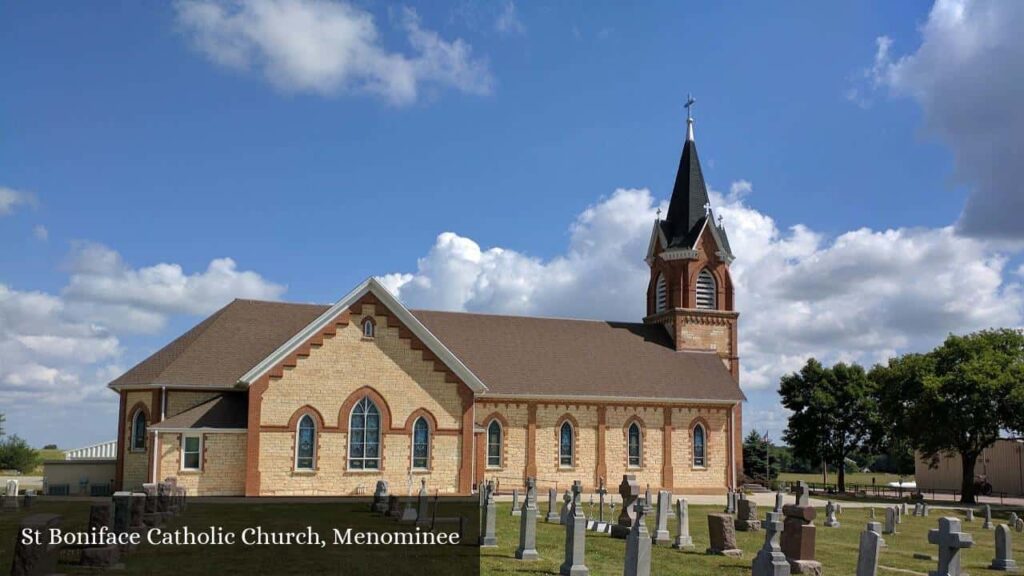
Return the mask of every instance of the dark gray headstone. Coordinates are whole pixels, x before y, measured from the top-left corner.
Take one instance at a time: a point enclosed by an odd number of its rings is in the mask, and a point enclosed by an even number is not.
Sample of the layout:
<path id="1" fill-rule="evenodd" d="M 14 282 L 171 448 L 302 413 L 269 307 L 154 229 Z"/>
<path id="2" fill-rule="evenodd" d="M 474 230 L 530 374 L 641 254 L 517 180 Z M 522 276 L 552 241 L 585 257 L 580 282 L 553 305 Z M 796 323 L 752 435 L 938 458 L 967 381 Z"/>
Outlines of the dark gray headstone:
<path id="1" fill-rule="evenodd" d="M 494 496 L 494 485 L 493 481 L 489 481 L 485 486 L 484 525 L 484 534 L 482 540 L 481 547 L 486 548 L 497 547 L 496 528 L 496 506 Z"/>
<path id="2" fill-rule="evenodd" d="M 554 488 L 550 488 L 548 492 L 548 511 L 545 520 L 549 523 L 560 523 L 560 517 L 556 508 L 557 506 L 557 490 Z"/>
<path id="3" fill-rule="evenodd" d="M 15 539 L 13 564 L 10 572 L 11 576 L 42 576 L 56 573 L 59 552 L 60 548 L 59 544 L 50 544 L 50 529 L 60 529 L 62 517 L 54 514 L 31 514 L 22 519 Z M 41 536 L 39 544 L 30 543 L 26 544 L 19 535 L 25 530 L 40 531 Z"/>
<path id="4" fill-rule="evenodd" d="M 895 534 L 896 532 L 898 508 L 894 507 L 888 507 L 886 510 L 883 534 Z"/>
<path id="5" fill-rule="evenodd" d="M 621 511 L 617 519 L 616 524 L 612 526 L 610 534 L 616 538 L 625 539 L 631 530 L 635 520 L 635 509 L 634 504 L 640 495 L 640 489 L 634 474 L 624 474 L 623 479 L 619 486 L 619 491 L 622 501 Z"/>
<path id="6" fill-rule="evenodd" d="M 520 538 L 519 545 L 515 552 L 515 558 L 522 560 L 539 560 L 539 555 L 536 549 L 536 537 L 538 509 L 536 501 L 536 490 L 535 481 L 532 477 L 527 479 L 527 487 L 526 498 L 520 512 Z"/>
<path id="7" fill-rule="evenodd" d="M 119 534 L 128 531 L 131 526 L 131 503 L 132 495 L 130 492 L 121 491 L 113 493 L 112 499 L 114 508 L 114 515 L 113 528 L 114 532 Z"/>
<path id="8" fill-rule="evenodd" d="M 637 513 L 634 523 L 626 540 L 624 576 L 651 576 L 651 553 L 652 539 L 646 527 L 644 519 L 646 507 L 638 501 L 637 508 Z M 659 518 L 661 514 L 661 510 L 665 508 L 670 497 L 664 490 L 659 493 L 664 495 L 665 505 L 662 504 L 662 497 L 659 495 Z"/>
<path id="9" fill-rule="evenodd" d="M 882 538 L 875 530 L 868 529 L 860 534 L 857 566 L 856 567 L 856 576 L 877 576 L 878 564 L 882 543 Z"/>
<path id="10" fill-rule="evenodd" d="M 950 517 L 939 518 L 939 528 L 929 530 L 928 537 L 929 543 L 937 545 L 938 549 L 938 570 L 932 574 L 944 576 L 962 576 L 960 550 L 973 546 L 973 540 L 970 534 L 961 531 L 961 523 L 959 519 Z"/>
<path id="11" fill-rule="evenodd" d="M 994 526 L 992 522 L 991 508 L 989 504 L 984 505 L 984 520 L 983 524 L 982 529 L 989 530 L 994 529 Z"/>
<path id="12" fill-rule="evenodd" d="M 570 510 L 565 523 L 565 549 L 564 560 L 558 572 L 563 576 L 589 576 L 589 570 L 585 563 L 586 518 L 581 504 L 582 484 L 577 480 L 572 487 L 571 503 Z"/>

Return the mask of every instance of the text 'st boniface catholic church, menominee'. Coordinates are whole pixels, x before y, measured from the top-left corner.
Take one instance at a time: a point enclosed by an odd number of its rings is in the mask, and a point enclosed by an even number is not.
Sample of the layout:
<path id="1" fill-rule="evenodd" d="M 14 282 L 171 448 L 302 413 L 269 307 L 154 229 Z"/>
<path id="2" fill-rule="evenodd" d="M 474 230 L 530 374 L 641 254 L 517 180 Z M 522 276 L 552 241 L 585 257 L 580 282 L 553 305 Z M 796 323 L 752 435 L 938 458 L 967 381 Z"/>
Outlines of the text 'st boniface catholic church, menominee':
<path id="1" fill-rule="evenodd" d="M 109 384 L 119 394 L 117 484 L 125 490 L 172 475 L 193 495 L 345 495 L 370 492 L 379 478 L 396 488 L 424 478 L 430 491 L 469 495 L 484 478 L 500 478 L 507 487 L 531 475 L 543 484 L 567 485 L 578 479 L 590 490 L 603 478 L 611 488 L 624 473 L 635 474 L 640 484 L 682 493 L 719 494 L 734 486 L 741 469 L 741 391 L 738 385 L 737 322 L 729 264 L 733 258 L 724 228 L 714 220 L 694 143 L 691 118 L 666 219 L 655 221 L 646 258 L 651 270 L 643 322 L 628 323 L 409 310 L 374 279 L 365 281 L 332 306 L 235 300 Z"/>

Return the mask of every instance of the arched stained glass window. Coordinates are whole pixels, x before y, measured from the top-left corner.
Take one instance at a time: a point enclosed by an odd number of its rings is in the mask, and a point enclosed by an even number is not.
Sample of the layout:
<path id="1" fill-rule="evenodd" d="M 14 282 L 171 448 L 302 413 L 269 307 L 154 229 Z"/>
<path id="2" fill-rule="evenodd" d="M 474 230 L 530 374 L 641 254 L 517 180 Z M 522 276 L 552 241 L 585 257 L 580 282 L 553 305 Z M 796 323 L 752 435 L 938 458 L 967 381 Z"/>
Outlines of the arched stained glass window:
<path id="1" fill-rule="evenodd" d="M 634 421 L 628 428 L 628 465 L 632 467 L 640 467 L 642 463 L 642 439 L 640 425 Z"/>
<path id="2" fill-rule="evenodd" d="M 296 439 L 296 458 L 295 465 L 296 469 L 310 470 L 314 470 L 316 443 L 316 425 L 312 417 L 308 413 L 299 420 Z"/>
<path id="3" fill-rule="evenodd" d="M 429 425 L 424 417 L 419 417 L 415 422 L 413 426 L 412 445 L 412 467 L 415 469 L 427 469 L 429 464 L 430 440 L 430 432 Z"/>
<path id="4" fill-rule="evenodd" d="M 348 456 L 349 468 L 354 469 L 366 469 L 375 470 L 380 468 L 380 413 L 378 407 L 367 397 L 365 397 L 356 404 L 351 413 L 349 427 L 349 452 Z"/>
<path id="5" fill-rule="evenodd" d="M 559 434 L 559 462 L 560 466 L 573 466 L 573 439 L 574 431 L 570 422 L 566 421 L 561 426 Z"/>

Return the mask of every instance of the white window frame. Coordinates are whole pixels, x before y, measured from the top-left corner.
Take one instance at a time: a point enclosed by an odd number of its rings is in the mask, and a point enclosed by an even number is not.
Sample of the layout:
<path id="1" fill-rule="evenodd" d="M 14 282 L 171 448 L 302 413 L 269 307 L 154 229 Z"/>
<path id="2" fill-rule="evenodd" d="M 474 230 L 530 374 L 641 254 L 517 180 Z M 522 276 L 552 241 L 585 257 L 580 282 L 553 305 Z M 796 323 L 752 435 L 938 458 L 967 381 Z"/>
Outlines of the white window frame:
<path id="1" fill-rule="evenodd" d="M 294 457 L 293 466 L 294 470 L 302 472 L 314 472 L 316 468 L 318 436 L 319 432 L 316 419 L 307 413 L 300 417 L 296 425 L 294 447 Z M 311 448 L 310 467 L 299 466 L 299 457 L 300 459 L 299 447 L 301 440 L 301 434 L 302 424 L 308 418 L 312 425 L 313 433 Z"/>
<path id="2" fill-rule="evenodd" d="M 368 396 L 363 396 L 353 407 L 349 414 L 347 439 L 346 470 L 359 472 L 363 471 L 376 472 L 382 470 L 383 460 L 383 448 L 384 432 L 382 428 L 383 420 L 383 415 L 379 406 Z M 357 410 L 365 401 L 366 405 L 363 414 L 363 438 L 362 442 L 363 456 L 356 458 L 352 458 L 353 432 L 352 420 Z M 366 425 L 366 418 L 372 405 L 377 417 L 376 441 L 377 449 L 377 457 L 370 458 L 366 456 L 365 451 L 367 444 L 366 433 L 368 429 Z M 362 467 L 352 466 L 353 460 L 362 462 Z M 373 467 L 367 467 L 366 463 L 371 460 L 377 461 Z"/>
<path id="3" fill-rule="evenodd" d="M 412 428 L 412 433 L 410 437 L 410 450 L 411 460 L 410 465 L 412 470 L 417 471 L 427 471 L 430 469 L 431 445 L 432 433 L 429 421 L 424 416 L 420 416 L 414 422 Z M 427 432 L 425 462 L 425 466 L 416 466 L 416 456 L 415 452 L 416 444 L 416 430 L 421 421 L 426 428 Z"/>
<path id="4" fill-rule="evenodd" d="M 503 452 L 504 430 L 503 426 L 500 420 L 494 418 L 487 424 L 486 443 L 486 468 L 493 469 L 500 469 L 503 465 Z M 491 427 L 496 425 L 498 433 L 497 442 L 498 449 L 497 464 L 492 464 L 490 455 L 491 437 Z"/>
<path id="5" fill-rule="evenodd" d="M 559 457 L 558 464 L 559 468 L 574 468 L 575 464 L 575 442 L 576 438 L 575 433 L 575 428 L 570 420 L 565 419 L 559 427 L 558 434 L 558 453 Z M 562 432 L 567 425 L 570 431 L 569 444 L 569 463 L 567 464 L 563 463 L 562 438 Z"/>
<path id="6" fill-rule="evenodd" d="M 203 445 L 204 443 L 203 434 L 182 434 L 181 445 L 181 455 L 180 470 L 185 471 L 201 471 L 203 467 Z M 187 440 L 193 438 L 198 439 L 198 447 L 196 452 L 197 458 L 197 465 L 194 467 L 190 467 L 186 465 L 186 458 L 187 454 L 192 453 L 187 451 Z"/>

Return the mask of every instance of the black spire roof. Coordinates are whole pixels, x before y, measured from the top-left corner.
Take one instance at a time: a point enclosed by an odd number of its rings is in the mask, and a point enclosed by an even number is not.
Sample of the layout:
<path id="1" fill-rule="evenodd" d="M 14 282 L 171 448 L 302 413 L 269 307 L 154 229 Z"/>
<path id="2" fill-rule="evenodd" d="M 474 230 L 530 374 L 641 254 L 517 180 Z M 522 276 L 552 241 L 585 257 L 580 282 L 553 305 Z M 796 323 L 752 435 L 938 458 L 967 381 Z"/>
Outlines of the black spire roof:
<path id="1" fill-rule="evenodd" d="M 703 176 L 693 135 L 692 118 L 688 120 L 687 136 L 682 152 L 667 215 L 660 225 L 668 243 L 668 248 L 680 248 L 693 249 L 706 222 L 717 233 L 721 249 L 727 253 L 731 253 L 724 229 L 717 225 L 711 212 L 704 207 L 710 205 L 707 189 Z"/>

